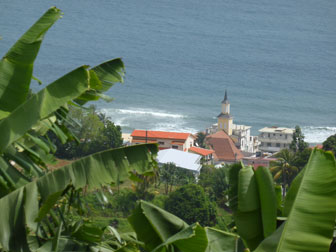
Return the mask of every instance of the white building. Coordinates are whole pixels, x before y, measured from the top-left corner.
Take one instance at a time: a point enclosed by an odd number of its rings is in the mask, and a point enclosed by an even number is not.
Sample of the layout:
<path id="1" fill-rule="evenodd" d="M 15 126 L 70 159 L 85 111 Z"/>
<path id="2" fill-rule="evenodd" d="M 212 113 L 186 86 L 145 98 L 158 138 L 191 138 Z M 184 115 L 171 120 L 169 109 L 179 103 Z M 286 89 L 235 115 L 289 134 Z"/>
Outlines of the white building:
<path id="1" fill-rule="evenodd" d="M 223 130 L 231 137 L 235 144 L 241 151 L 250 153 L 254 153 L 258 151 L 258 146 L 259 144 L 257 136 L 251 136 L 250 132 L 251 126 L 242 125 L 238 125 L 233 123 L 233 117 L 230 113 L 230 104 L 227 97 L 227 91 L 225 91 L 224 99 L 221 103 L 221 113 L 217 116 L 218 120 L 218 123 L 213 125 L 205 131 L 208 134 L 213 134 L 218 131 Z"/>
<path id="2" fill-rule="evenodd" d="M 164 149 L 166 150 L 161 150 L 158 152 L 157 159 L 158 163 L 161 164 L 174 163 L 177 167 L 185 169 L 192 171 L 195 175 L 199 175 L 201 167 L 202 167 L 201 162 L 201 155 L 196 154 L 174 149 Z"/>
<path id="3" fill-rule="evenodd" d="M 260 145 L 259 148 L 261 151 L 274 153 L 280 151 L 281 149 L 288 148 L 293 138 L 294 129 L 290 128 L 278 127 L 266 127 L 259 130 L 260 133 L 259 136 Z"/>

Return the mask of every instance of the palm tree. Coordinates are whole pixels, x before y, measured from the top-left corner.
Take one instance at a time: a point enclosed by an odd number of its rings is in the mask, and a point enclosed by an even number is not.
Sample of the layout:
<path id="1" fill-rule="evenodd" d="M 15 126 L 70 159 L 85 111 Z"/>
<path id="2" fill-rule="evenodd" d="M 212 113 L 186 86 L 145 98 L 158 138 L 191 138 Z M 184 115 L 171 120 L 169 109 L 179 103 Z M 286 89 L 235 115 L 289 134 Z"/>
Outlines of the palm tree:
<path id="1" fill-rule="evenodd" d="M 299 171 L 299 170 L 294 164 L 296 158 L 295 154 L 288 150 L 288 149 L 284 149 L 282 150 L 276 154 L 277 160 L 273 162 L 271 162 L 270 166 L 270 170 L 274 175 L 274 180 L 277 181 L 281 181 L 283 189 L 283 196 L 285 196 L 287 188 L 288 187 L 289 187 L 292 181 L 295 177 Z"/>

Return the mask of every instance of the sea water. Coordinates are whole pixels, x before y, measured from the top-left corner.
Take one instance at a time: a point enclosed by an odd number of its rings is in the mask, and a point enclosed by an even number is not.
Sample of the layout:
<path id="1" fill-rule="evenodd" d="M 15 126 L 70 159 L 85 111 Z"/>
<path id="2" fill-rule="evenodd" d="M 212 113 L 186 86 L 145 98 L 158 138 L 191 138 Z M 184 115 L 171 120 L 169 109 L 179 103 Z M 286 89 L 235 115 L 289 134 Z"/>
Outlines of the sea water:
<path id="1" fill-rule="evenodd" d="M 124 132 L 130 132 L 134 129 L 165 130 L 196 132 L 214 124 L 226 89 L 235 123 L 252 126 L 252 133 L 256 135 L 259 129 L 266 126 L 301 126 L 308 142 L 315 143 L 324 141 L 328 136 L 336 133 L 335 97 L 336 93 L 336 1 L 294 0 L 271 1 L 263 0 L 254 1 L 214 0 L 209 1 L 193 0 L 122 0 L 94 0 L 69 1 L 61 0 L 54 3 L 64 12 L 64 17 L 53 26 L 46 36 L 35 64 L 34 75 L 42 81 L 44 86 L 80 65 L 88 64 L 93 66 L 108 59 L 122 57 L 126 67 L 126 76 L 124 85 L 117 84 L 107 93 L 116 99 L 111 103 L 97 102 L 98 109 L 103 111 L 116 123 L 122 126 Z M 4 54 L 9 48 L 52 4 L 46 1 L 1 0 L 0 5 L 0 54 Z M 33 90 L 39 90 L 38 85 L 34 83 Z"/>

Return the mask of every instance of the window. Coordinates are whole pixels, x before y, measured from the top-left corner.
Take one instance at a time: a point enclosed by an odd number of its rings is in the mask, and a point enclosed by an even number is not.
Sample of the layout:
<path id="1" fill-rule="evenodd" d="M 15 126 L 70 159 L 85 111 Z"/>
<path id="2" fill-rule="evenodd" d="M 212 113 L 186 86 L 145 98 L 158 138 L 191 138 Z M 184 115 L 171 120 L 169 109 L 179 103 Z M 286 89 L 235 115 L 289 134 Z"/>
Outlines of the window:
<path id="1" fill-rule="evenodd" d="M 270 147 L 271 147 L 271 143 L 267 143 L 267 146 Z"/>
<path id="2" fill-rule="evenodd" d="M 276 143 L 276 147 L 280 147 L 280 143 Z"/>
<path id="3" fill-rule="evenodd" d="M 176 145 L 172 145 L 173 150 L 174 149 L 178 149 L 178 146 Z"/>
<path id="4" fill-rule="evenodd" d="M 285 135 L 285 139 L 287 139 L 288 135 Z"/>
<path id="5" fill-rule="evenodd" d="M 269 139 L 271 135 L 269 132 L 268 135 Z"/>
<path id="6" fill-rule="evenodd" d="M 263 146 L 264 144 L 265 143 L 261 142 L 260 146 Z"/>
<path id="7" fill-rule="evenodd" d="M 164 145 L 164 142 L 160 141 L 157 143 L 160 145 Z"/>
<path id="8" fill-rule="evenodd" d="M 280 134 L 280 138 L 282 135 L 283 134 Z"/>

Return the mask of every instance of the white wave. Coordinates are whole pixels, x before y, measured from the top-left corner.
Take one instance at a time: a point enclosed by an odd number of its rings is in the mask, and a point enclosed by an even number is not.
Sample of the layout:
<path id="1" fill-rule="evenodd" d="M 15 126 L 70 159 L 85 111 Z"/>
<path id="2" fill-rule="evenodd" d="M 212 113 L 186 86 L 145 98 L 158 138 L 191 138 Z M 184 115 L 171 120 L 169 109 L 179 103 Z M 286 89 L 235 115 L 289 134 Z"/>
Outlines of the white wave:
<path id="1" fill-rule="evenodd" d="M 163 123 L 159 123 L 155 125 L 152 130 L 159 131 L 165 131 L 182 132 L 190 133 L 194 134 L 198 132 L 199 131 L 193 128 L 187 127 L 177 123 L 178 124 Z"/>
<path id="2" fill-rule="evenodd" d="M 121 114 L 130 114 L 135 115 L 133 114 L 144 115 L 149 115 L 155 117 L 161 117 L 178 118 L 182 118 L 186 117 L 180 114 L 176 114 L 168 113 L 164 111 L 154 110 L 144 109 L 140 109 L 140 108 L 138 109 L 116 109 L 115 112 Z"/>
<path id="3" fill-rule="evenodd" d="M 336 127 L 331 127 L 325 126 L 327 127 L 319 126 L 321 127 L 307 126 L 303 126 L 302 129 L 302 131 L 305 136 L 305 141 L 309 143 L 321 143 L 325 141 L 329 136 L 336 134 Z"/>

